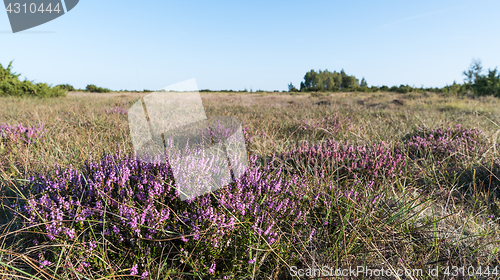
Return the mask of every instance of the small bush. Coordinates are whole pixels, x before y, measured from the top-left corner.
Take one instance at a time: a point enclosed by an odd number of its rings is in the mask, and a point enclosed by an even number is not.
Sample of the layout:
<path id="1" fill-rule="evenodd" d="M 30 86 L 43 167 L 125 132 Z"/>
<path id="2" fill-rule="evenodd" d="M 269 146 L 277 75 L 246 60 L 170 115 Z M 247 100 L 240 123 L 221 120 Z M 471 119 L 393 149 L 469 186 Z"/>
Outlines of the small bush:
<path id="1" fill-rule="evenodd" d="M 475 93 L 479 95 L 492 95 L 496 97 L 500 97 L 500 76 L 496 68 L 488 71 L 488 75 L 481 75 L 475 79 L 475 81 L 472 87 Z"/>
<path id="2" fill-rule="evenodd" d="M 62 89 L 66 91 L 76 91 L 76 90 L 72 85 L 66 84 L 59 84 L 61 85 L 57 85 L 56 88 L 58 88 Z"/>
<path id="3" fill-rule="evenodd" d="M 311 95 L 311 97 L 321 97 L 328 96 L 328 93 L 316 91 L 317 92 L 312 92 Z"/>
<path id="4" fill-rule="evenodd" d="M 97 87 L 96 85 L 90 84 L 86 86 L 86 91 L 90 92 L 94 92 L 105 93 L 111 92 L 111 90 L 107 88 Z"/>
<path id="5" fill-rule="evenodd" d="M 396 91 L 399 93 L 407 93 L 412 91 L 413 89 L 408 85 L 400 85 L 400 86 Z"/>
<path id="6" fill-rule="evenodd" d="M 468 70 L 463 72 L 463 75 L 466 76 L 466 83 L 465 85 L 466 89 L 470 89 L 477 95 L 481 96 L 488 95 L 492 95 L 496 97 L 500 97 L 500 74 L 498 74 L 497 68 L 493 69 L 488 69 L 488 75 L 482 74 L 483 70 L 480 60 L 473 60 Z"/>
<path id="7" fill-rule="evenodd" d="M 34 83 L 26 79 L 22 82 L 18 77 L 22 74 L 17 74 L 14 72 L 12 72 L 12 62 L 10 62 L 6 69 L 0 63 L 0 96 L 26 96 L 49 97 L 56 97 L 65 95 L 66 90 L 57 87 L 53 87 L 45 83 Z"/>

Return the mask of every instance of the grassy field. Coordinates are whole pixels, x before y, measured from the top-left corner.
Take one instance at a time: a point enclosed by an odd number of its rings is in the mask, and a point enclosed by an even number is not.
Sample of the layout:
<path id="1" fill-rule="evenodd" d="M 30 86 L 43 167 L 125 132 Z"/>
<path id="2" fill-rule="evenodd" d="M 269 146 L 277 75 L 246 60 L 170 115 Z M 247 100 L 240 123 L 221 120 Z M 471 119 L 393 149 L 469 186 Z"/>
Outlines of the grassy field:
<path id="1" fill-rule="evenodd" d="M 0 123 L 27 127 L 43 125 L 42 136 L 28 141 L 0 133 L 0 175 L 3 199 L 2 204 L 0 247 L 0 274 L 7 279 L 290 279 L 302 269 L 304 276 L 321 276 L 314 269 L 328 267 L 334 270 L 358 266 L 392 271 L 392 276 L 377 279 L 492 279 L 497 278 L 500 209 L 497 190 L 500 181 L 500 163 L 497 143 L 500 129 L 500 100 L 492 97 L 457 96 L 429 93 L 347 92 L 323 94 L 253 93 L 243 94 L 201 93 L 207 116 L 233 116 L 246 128 L 247 147 L 251 160 L 250 168 L 242 179 L 215 192 L 187 202 L 180 201 L 171 186 L 167 165 L 142 166 L 133 159 L 126 110 L 145 93 L 92 93 L 70 92 L 66 97 L 46 99 L 0 97 Z M 150 190 L 150 184 L 165 187 L 163 193 Z M 102 196 L 93 195 L 83 190 L 90 185 Z M 134 215 L 147 217 L 130 226 Z M 143 188 L 149 189 L 149 200 L 141 198 Z M 357 279 L 369 279 L 378 277 L 359 274 Z M 413 275 L 403 274 L 404 269 L 414 269 Z M 429 270 L 438 268 L 439 276 L 433 275 Z M 132 175 L 124 176 L 124 166 Z M 159 220 L 148 219 L 157 214 Z"/>

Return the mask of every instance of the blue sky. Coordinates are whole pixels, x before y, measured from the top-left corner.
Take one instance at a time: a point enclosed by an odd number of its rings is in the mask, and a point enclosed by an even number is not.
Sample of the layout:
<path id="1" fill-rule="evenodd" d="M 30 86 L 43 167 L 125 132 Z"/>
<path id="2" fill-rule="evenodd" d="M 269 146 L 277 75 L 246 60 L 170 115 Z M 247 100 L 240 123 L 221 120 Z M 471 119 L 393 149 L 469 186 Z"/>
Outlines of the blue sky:
<path id="1" fill-rule="evenodd" d="M 391 85 L 407 84 L 416 86 L 439 87 L 463 80 L 462 71 L 467 69 L 473 58 L 482 59 L 484 69 L 500 66 L 500 1 L 396 1 L 246 1 L 112 1 L 82 0 L 75 8 L 65 15 L 50 22 L 23 32 L 12 34 L 6 12 L 0 12 L 0 61 L 4 66 L 14 59 L 14 70 L 31 80 L 54 84 L 68 83 L 80 89 L 91 83 L 116 90 L 123 89 L 159 89 L 194 77 L 200 89 L 269 90 L 285 90 L 290 82 L 299 87 L 305 73 L 311 69 L 344 70 L 360 79 L 364 76 L 369 85 Z"/>

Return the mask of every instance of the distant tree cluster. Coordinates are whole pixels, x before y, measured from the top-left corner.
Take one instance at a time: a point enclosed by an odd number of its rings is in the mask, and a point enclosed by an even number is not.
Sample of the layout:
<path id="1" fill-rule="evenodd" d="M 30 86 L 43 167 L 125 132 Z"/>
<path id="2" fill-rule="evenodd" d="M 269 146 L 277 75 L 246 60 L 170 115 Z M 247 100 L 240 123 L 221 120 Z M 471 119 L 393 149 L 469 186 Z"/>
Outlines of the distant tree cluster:
<path id="1" fill-rule="evenodd" d="M 352 90 L 355 88 L 362 86 L 367 87 L 366 80 L 363 78 L 360 84 L 358 79 L 354 76 L 347 75 L 342 68 L 341 72 L 331 72 L 327 70 L 321 71 L 320 69 L 317 73 L 315 70 L 311 70 L 304 75 L 304 80 L 300 85 L 300 91 L 338 91 L 344 89 L 348 89 Z M 293 87 L 291 83 L 288 88 Z"/>
<path id="2" fill-rule="evenodd" d="M 455 94 L 472 93 L 476 95 L 493 95 L 500 98 L 500 73 L 496 69 L 489 69 L 487 74 L 482 74 L 483 71 L 480 60 L 473 60 L 469 69 L 462 73 L 466 76 L 464 84 L 458 84 L 454 81 L 452 85 L 447 85 L 441 88 L 436 87 L 434 88 L 414 87 L 407 85 L 394 86 L 390 87 L 384 85 L 379 87 L 375 86 L 368 87 L 367 81 L 363 78 L 359 81 L 355 76 L 347 75 L 342 69 L 340 72 L 320 71 L 311 70 L 305 74 L 304 80 L 300 85 L 300 89 L 297 89 L 291 82 L 288 86 L 288 92 L 325 92 L 348 91 L 375 92 L 379 91 L 403 93 L 418 92 L 452 93 Z"/>
<path id="3" fill-rule="evenodd" d="M 473 60 L 468 70 L 464 71 L 462 75 L 466 76 L 465 81 L 465 87 L 472 90 L 476 95 L 493 95 L 496 97 L 500 97 L 500 75 L 497 70 L 497 68 L 493 69 L 488 69 L 488 74 L 482 74 L 483 70 L 480 60 Z"/>
<path id="4" fill-rule="evenodd" d="M 111 92 L 111 90 L 107 88 L 98 87 L 92 84 L 88 84 L 86 88 L 86 91 L 91 92 L 106 93 Z"/>

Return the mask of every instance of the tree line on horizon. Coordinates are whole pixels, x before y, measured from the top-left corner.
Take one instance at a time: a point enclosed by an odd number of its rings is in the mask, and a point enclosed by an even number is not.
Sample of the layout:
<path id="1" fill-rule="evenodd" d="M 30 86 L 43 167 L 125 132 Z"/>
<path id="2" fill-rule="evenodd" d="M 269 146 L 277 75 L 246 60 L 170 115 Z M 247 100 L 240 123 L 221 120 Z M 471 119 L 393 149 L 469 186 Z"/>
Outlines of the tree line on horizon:
<path id="1" fill-rule="evenodd" d="M 304 80 L 300 85 L 300 91 L 338 91 L 342 89 L 349 89 L 351 90 L 358 87 L 367 87 L 366 79 L 365 81 L 364 77 L 359 83 L 359 79 L 352 75 L 347 75 L 343 69 L 339 72 L 331 72 L 327 70 L 321 71 L 320 69 L 317 73 L 315 70 L 311 70 L 304 75 Z M 290 83 L 289 86 L 289 91 L 299 91 Z"/>
<path id="2" fill-rule="evenodd" d="M 462 73 L 465 77 L 463 84 L 458 84 L 454 81 L 452 85 L 447 85 L 441 88 L 418 88 L 407 85 L 394 86 L 390 87 L 384 85 L 379 87 L 375 86 L 368 87 L 367 82 L 364 77 L 360 80 L 353 75 L 347 75 L 343 69 L 339 72 L 334 71 L 322 70 L 317 71 L 311 70 L 306 73 L 298 90 L 291 82 L 288 86 L 288 92 L 318 92 L 355 91 L 368 92 L 385 91 L 402 93 L 415 92 L 421 92 L 452 93 L 457 94 L 472 93 L 479 96 L 486 95 L 492 95 L 496 97 L 500 97 L 500 73 L 496 69 L 488 69 L 487 73 L 484 72 L 480 60 L 473 60 L 468 70 Z M 0 63 L 0 96 L 26 96 L 53 97 L 64 96 L 67 91 L 107 92 L 111 92 L 112 90 L 100 87 L 90 84 L 84 89 L 76 89 L 72 86 L 68 84 L 64 84 L 53 86 L 43 83 L 35 83 L 26 79 L 22 82 L 19 78 L 20 74 L 16 73 L 12 71 L 12 63 L 11 61 L 5 69 Z M 219 91 L 204 89 L 199 92 L 248 92 L 246 89 L 242 91 L 224 90 Z M 144 92 L 153 92 L 150 90 L 144 90 Z M 255 92 L 264 92 L 264 90 L 258 90 Z"/>
<path id="3" fill-rule="evenodd" d="M 458 84 L 454 81 L 452 85 L 447 85 L 441 88 L 426 88 L 422 87 L 418 88 L 407 85 L 394 86 L 390 87 L 384 85 L 379 87 L 375 86 L 368 87 L 367 82 L 364 77 L 360 81 L 353 75 L 347 75 L 343 69 L 339 72 L 331 72 L 327 70 L 320 70 L 316 72 L 313 68 L 304 75 L 304 81 L 302 81 L 298 90 L 291 82 L 288 86 L 288 92 L 335 92 L 340 91 L 344 92 L 351 91 L 371 92 L 382 91 L 396 92 L 400 93 L 419 92 L 453 93 L 457 94 L 471 92 L 477 95 L 492 95 L 496 97 L 500 97 L 500 75 L 497 69 L 488 69 L 488 73 L 484 74 L 481 61 L 474 59 L 471 64 L 468 70 L 461 73 L 466 77 L 463 84 Z"/>

